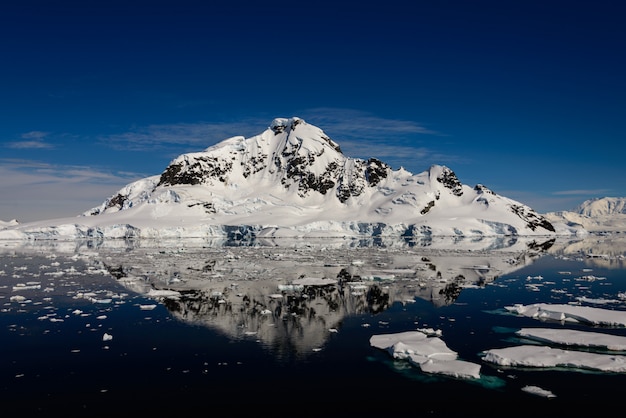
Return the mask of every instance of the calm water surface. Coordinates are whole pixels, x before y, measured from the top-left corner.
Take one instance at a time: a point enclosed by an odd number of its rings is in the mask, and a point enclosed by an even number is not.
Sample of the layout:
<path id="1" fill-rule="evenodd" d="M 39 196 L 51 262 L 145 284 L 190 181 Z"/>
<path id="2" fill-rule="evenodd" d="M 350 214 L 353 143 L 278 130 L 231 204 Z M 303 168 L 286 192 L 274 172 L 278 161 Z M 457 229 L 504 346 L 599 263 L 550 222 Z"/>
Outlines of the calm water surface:
<path id="1" fill-rule="evenodd" d="M 623 242 L 602 237 L 575 244 L 478 249 L 461 246 L 443 249 L 403 245 L 348 246 L 331 244 L 239 247 L 204 245 L 133 246 L 123 245 L 99 248 L 82 245 L 5 246 L 0 253 L 0 405 L 4 414 L 86 416 L 126 413 L 156 414 L 195 413 L 252 413 L 264 416 L 344 416 L 364 412 L 386 416 L 400 413 L 415 416 L 586 416 L 591 411 L 600 416 L 622 406 L 626 374 L 605 374 L 579 370 L 500 368 L 481 361 L 481 350 L 520 344 L 513 332 L 522 327 L 570 328 L 626 336 L 625 328 L 591 328 L 580 324 L 548 323 L 506 314 L 504 307 L 517 303 L 577 303 L 626 312 L 626 272 Z M 394 361 L 387 352 L 369 346 L 371 335 L 409 331 L 419 328 L 441 329 L 443 341 L 463 359 L 481 364 L 481 380 L 459 379 L 426 374 L 404 361 Z M 530 384 L 552 391 L 556 398 L 543 398 L 520 390 Z M 332 279 L 336 282 L 298 285 L 299 278 Z"/>

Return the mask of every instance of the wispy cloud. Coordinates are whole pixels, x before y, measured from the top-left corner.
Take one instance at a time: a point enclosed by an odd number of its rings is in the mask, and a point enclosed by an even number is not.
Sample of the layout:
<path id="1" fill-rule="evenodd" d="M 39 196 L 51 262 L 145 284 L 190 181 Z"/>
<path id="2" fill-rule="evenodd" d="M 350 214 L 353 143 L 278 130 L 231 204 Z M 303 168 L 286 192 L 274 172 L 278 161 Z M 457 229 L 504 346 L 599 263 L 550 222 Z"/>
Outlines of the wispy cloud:
<path id="1" fill-rule="evenodd" d="M 41 131 L 31 131 L 21 135 L 22 139 L 39 140 L 43 140 L 49 133 Z"/>
<path id="2" fill-rule="evenodd" d="M 341 149 L 345 155 L 352 157 L 366 159 L 373 157 L 377 158 L 390 165 L 395 169 L 401 166 L 410 171 L 415 172 L 421 171 L 426 169 L 432 164 L 442 164 L 467 163 L 464 157 L 451 154 L 445 154 L 433 149 L 426 147 L 418 147 L 406 145 L 399 145 L 380 143 L 369 141 L 359 141 L 349 140 L 340 142 Z"/>
<path id="3" fill-rule="evenodd" d="M 577 196 L 584 195 L 582 196 L 597 195 L 605 195 L 611 191 L 608 189 L 576 189 L 572 190 L 566 190 L 553 192 L 554 195 L 565 196 Z"/>
<path id="4" fill-rule="evenodd" d="M 435 136 L 440 137 L 446 135 L 426 127 L 418 122 L 409 120 L 384 118 L 365 112 L 351 109 L 333 108 L 315 108 L 304 111 L 303 119 L 319 127 L 332 138 L 338 142 L 345 155 L 353 157 L 366 158 L 375 157 L 380 159 L 396 168 L 402 166 L 413 172 L 427 169 L 430 164 L 448 164 L 465 161 L 463 157 L 451 154 L 446 154 L 436 149 L 424 145 L 433 142 L 429 137 Z"/>
<path id="5" fill-rule="evenodd" d="M 346 156 L 364 158 L 377 157 L 395 167 L 402 166 L 410 170 L 425 169 L 423 162 L 448 164 L 465 160 L 461 156 L 446 154 L 423 145 L 428 140 L 421 137 L 434 136 L 446 136 L 414 121 L 384 118 L 364 112 L 350 109 L 326 108 L 313 108 L 291 115 L 279 115 L 275 117 L 300 117 L 309 123 L 317 126 L 338 143 Z M 137 127 L 123 133 L 100 137 L 100 141 L 113 148 L 119 150 L 140 152 L 170 150 L 174 153 L 178 152 L 199 151 L 230 137 L 239 135 L 248 137 L 261 133 L 270 125 L 271 120 L 257 116 L 225 122 L 211 122 L 160 124 Z"/>
<path id="6" fill-rule="evenodd" d="M 28 186 L 32 184 L 55 183 L 99 182 L 110 183 L 118 183 L 125 184 L 134 179 L 145 177 L 146 175 L 142 173 L 117 172 L 99 169 L 87 166 L 73 165 L 57 165 L 39 161 L 31 160 L 0 158 L 0 173 L 11 173 L 10 180 L 4 182 L 1 184 L 8 184 L 14 187 Z"/>
<path id="7" fill-rule="evenodd" d="M 139 151 L 167 148 L 173 146 L 189 146 L 205 148 L 229 137 L 240 135 L 247 137 L 259 134 L 269 126 L 272 121 L 259 117 L 251 117 L 225 122 L 209 122 L 162 124 L 156 124 L 135 128 L 123 133 L 100 137 L 100 141 L 116 149 Z M 288 117 L 295 116 L 302 117 L 307 122 L 318 126 L 342 145 L 346 140 L 357 139 L 383 142 L 391 139 L 405 139 L 409 136 L 422 135 L 443 135 L 412 121 L 383 118 L 360 111 L 348 109 L 322 108 L 304 110 L 300 115 L 277 115 L 277 117 Z"/>
<path id="8" fill-rule="evenodd" d="M 152 125 L 135 128 L 127 132 L 98 138 L 100 141 L 118 150 L 140 151 L 171 148 L 173 146 L 195 147 L 199 150 L 207 147 L 227 138 L 238 135 L 251 136 L 262 131 L 269 125 L 269 121 L 263 121 L 256 119 L 249 119 L 235 122 L 219 122 L 215 123 L 207 122 Z"/>
<path id="9" fill-rule="evenodd" d="M 356 137 L 366 139 L 374 139 L 382 141 L 398 135 L 442 135 L 442 134 L 426 127 L 417 122 L 408 120 L 383 118 L 361 111 L 351 109 L 333 108 L 315 108 L 309 109 L 304 112 L 307 116 L 303 118 L 309 122 L 314 124 L 333 136 L 340 137 Z"/>
<path id="10" fill-rule="evenodd" d="M 84 166 L 68 165 L 56 165 L 38 161 L 13 159 L 0 159 L 0 178 L 6 179 L 0 185 L 0 195 L 4 197 L 0 202 L 0 220 L 17 219 L 22 222 L 34 220 L 51 219 L 57 217 L 74 216 L 100 204 L 108 197 L 125 185 L 137 179 L 146 177 L 146 174 L 140 173 L 117 172 Z"/>
<path id="11" fill-rule="evenodd" d="M 52 144 L 45 142 L 45 138 L 48 136 L 48 132 L 36 131 L 32 131 L 25 133 L 20 136 L 22 140 L 10 142 L 5 145 L 9 148 L 18 149 L 46 149 L 53 148 Z"/>

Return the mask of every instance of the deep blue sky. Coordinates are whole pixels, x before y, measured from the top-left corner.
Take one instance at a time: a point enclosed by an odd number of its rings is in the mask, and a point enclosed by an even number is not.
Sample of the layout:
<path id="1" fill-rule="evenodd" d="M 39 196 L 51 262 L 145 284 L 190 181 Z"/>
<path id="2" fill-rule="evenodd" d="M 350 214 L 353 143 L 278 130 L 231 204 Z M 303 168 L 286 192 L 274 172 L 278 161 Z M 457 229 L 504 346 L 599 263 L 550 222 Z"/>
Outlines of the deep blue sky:
<path id="1" fill-rule="evenodd" d="M 497 193 L 521 201 L 541 212 L 571 209 L 587 199 L 606 196 L 626 197 L 626 1 L 587 1 L 408 1 L 361 2 L 295 1 L 44 1 L 14 0 L 0 6 L 0 220 L 27 221 L 77 215 L 97 205 L 132 180 L 161 173 L 172 159 L 183 152 L 199 151 L 233 135 L 253 136 L 265 130 L 273 118 L 297 116 L 323 129 L 350 157 L 377 157 L 395 167 L 418 173 L 437 163 L 451 167 L 464 185 L 484 184 Z"/>

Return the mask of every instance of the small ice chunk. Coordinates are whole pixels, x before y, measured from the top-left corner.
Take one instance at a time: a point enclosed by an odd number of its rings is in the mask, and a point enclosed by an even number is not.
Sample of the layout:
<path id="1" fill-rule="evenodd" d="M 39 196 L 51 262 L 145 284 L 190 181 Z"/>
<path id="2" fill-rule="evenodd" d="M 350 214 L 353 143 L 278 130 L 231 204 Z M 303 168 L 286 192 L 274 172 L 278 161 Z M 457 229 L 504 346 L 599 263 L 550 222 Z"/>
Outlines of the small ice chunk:
<path id="1" fill-rule="evenodd" d="M 528 386 L 524 386 L 521 390 L 525 392 L 543 397 L 550 398 L 555 398 L 556 396 L 551 391 L 532 385 L 526 385 Z"/>

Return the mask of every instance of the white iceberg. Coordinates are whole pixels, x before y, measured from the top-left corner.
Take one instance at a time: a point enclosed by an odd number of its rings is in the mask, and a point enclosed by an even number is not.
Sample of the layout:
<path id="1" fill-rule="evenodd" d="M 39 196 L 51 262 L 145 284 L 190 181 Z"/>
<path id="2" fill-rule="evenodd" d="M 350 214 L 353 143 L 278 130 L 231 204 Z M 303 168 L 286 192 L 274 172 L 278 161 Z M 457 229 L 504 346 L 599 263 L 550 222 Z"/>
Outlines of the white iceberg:
<path id="1" fill-rule="evenodd" d="M 487 350 L 482 353 L 484 361 L 502 366 L 544 368 L 564 367 L 573 369 L 590 370 L 605 372 L 626 373 L 626 356 L 618 355 L 609 355 L 578 351 L 565 350 L 546 346 L 526 345 Z"/>
<path id="2" fill-rule="evenodd" d="M 565 329 L 533 328 L 522 328 L 515 333 L 519 336 L 524 337 L 539 341 L 562 345 L 605 349 L 613 351 L 626 351 L 626 337 L 593 332 Z"/>
<path id="3" fill-rule="evenodd" d="M 582 306 L 563 304 L 557 304 L 537 303 L 528 305 L 517 304 L 505 307 L 506 310 L 523 316 L 530 317 L 541 320 L 570 321 L 579 322 L 595 326 L 603 326 L 626 327 L 626 311 L 621 311 Z"/>
<path id="4" fill-rule="evenodd" d="M 426 373 L 441 374 L 458 378 L 480 378 L 480 365 L 458 359 L 457 353 L 449 348 L 439 337 L 429 336 L 420 331 L 409 331 L 393 334 L 373 335 L 370 339 L 370 346 L 385 350 L 395 359 L 405 359 Z"/>

